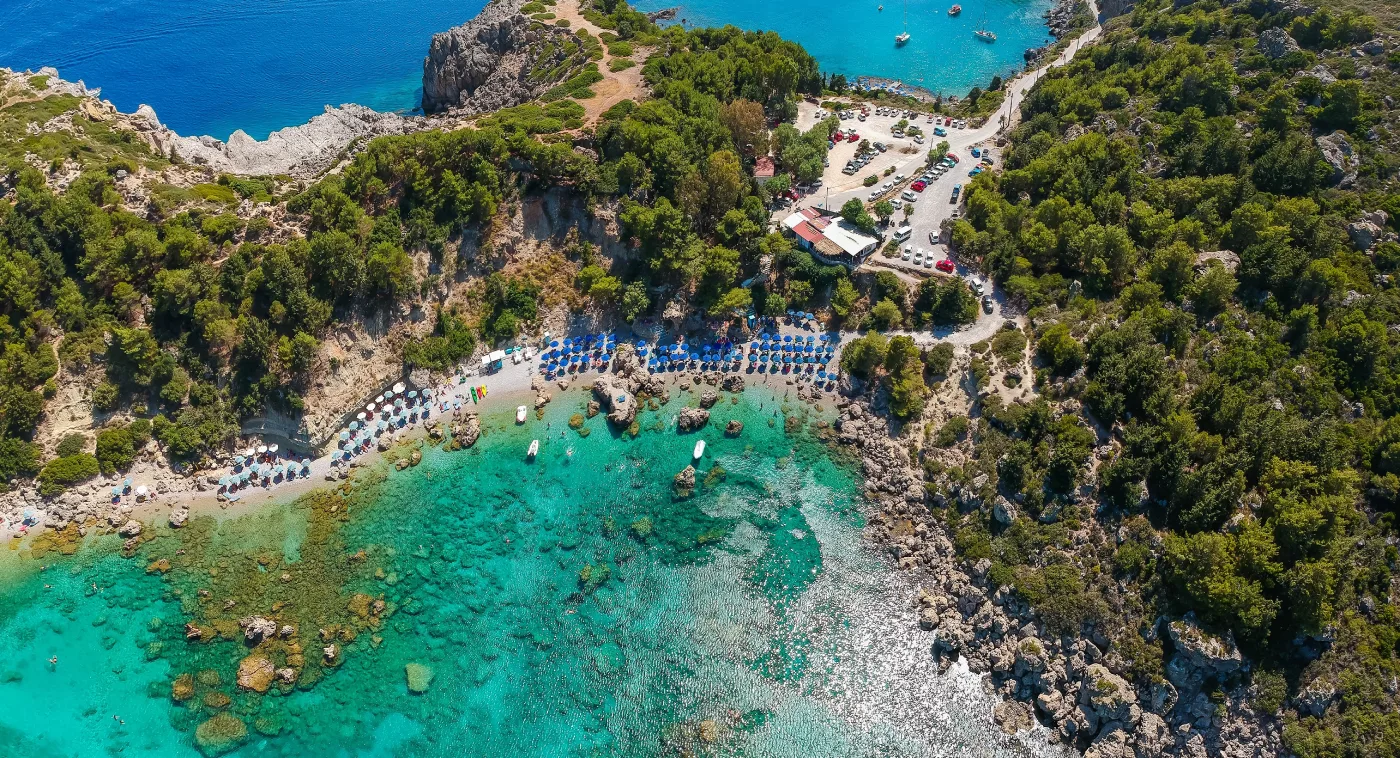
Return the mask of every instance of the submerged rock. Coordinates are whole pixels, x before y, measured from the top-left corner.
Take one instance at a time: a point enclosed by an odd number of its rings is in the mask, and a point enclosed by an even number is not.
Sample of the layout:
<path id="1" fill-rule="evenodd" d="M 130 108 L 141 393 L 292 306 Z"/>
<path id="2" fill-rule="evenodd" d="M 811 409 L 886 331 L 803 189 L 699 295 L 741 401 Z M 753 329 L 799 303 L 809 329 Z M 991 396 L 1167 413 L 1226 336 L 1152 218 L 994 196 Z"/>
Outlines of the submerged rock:
<path id="1" fill-rule="evenodd" d="M 728 422 L 725 429 L 725 434 L 730 437 L 737 437 L 742 434 L 744 427 L 743 423 L 735 419 Z"/>
<path id="2" fill-rule="evenodd" d="M 236 682 L 239 687 L 261 693 L 267 692 L 270 687 L 276 672 L 274 665 L 269 659 L 261 655 L 254 654 L 246 657 L 239 663 Z"/>
<path id="3" fill-rule="evenodd" d="M 408 663 L 405 667 L 407 685 L 410 692 L 418 694 L 427 692 L 434 677 L 432 669 L 424 664 L 414 663 Z"/>
<path id="4" fill-rule="evenodd" d="M 195 738 L 200 750 L 207 756 L 218 756 L 235 749 L 247 738 L 247 727 L 239 718 L 226 714 L 219 714 L 201 723 L 196 729 Z"/>

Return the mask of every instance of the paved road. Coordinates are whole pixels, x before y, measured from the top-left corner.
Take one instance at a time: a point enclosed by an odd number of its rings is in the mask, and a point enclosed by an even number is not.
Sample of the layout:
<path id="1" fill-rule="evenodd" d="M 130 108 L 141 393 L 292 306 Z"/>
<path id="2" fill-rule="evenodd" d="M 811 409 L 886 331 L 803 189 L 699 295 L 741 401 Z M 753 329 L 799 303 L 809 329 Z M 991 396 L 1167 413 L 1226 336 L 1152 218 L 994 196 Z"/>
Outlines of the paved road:
<path id="1" fill-rule="evenodd" d="M 1057 58 L 1032 71 L 1025 72 L 1007 84 L 1008 95 L 1002 106 L 978 129 L 948 129 L 948 137 L 928 137 L 931 144 L 946 139 L 952 152 L 962 158 L 959 165 L 928 186 L 914 205 L 914 211 L 908 222 L 914 228 L 910 244 L 947 255 L 946 244 L 929 244 L 931 231 L 937 239 L 942 225 L 960 205 L 949 202 L 954 185 L 970 182 L 967 173 L 976 162 L 971 156 L 970 149 L 975 146 L 992 145 L 996 137 L 1009 123 L 1014 126 L 1019 114 L 1017 109 L 1030 89 L 1048 69 L 1067 64 L 1078 51 L 1101 36 L 1102 27 L 1096 23 L 1072 42 Z M 982 313 L 975 324 L 960 330 L 912 333 L 918 342 L 949 341 L 956 345 L 969 345 L 992 337 L 1007 318 L 1013 317 L 1009 310 L 1004 313 L 1005 293 L 988 282 L 994 304 L 991 314 Z M 796 207 L 827 207 L 838 209 L 853 196 L 867 201 L 869 189 L 861 187 L 843 192 L 819 193 L 803 199 Z M 907 279 L 916 271 L 912 263 L 875 253 L 862 269 L 892 269 Z M 896 172 L 906 174 L 910 182 L 921 173 L 928 153 L 925 148 L 902 161 L 896 168 Z M 970 279 L 982 279 L 981 274 L 958 262 L 957 273 Z M 1089 0 L 1090 9 L 1097 19 L 1099 9 L 1096 0 Z M 1002 152 L 994 147 L 993 154 L 999 160 Z M 897 196 L 901 188 L 896 187 L 891 196 Z M 1020 314 L 1014 314 L 1015 321 L 1021 322 Z M 854 122 L 842 122 L 844 127 Z"/>

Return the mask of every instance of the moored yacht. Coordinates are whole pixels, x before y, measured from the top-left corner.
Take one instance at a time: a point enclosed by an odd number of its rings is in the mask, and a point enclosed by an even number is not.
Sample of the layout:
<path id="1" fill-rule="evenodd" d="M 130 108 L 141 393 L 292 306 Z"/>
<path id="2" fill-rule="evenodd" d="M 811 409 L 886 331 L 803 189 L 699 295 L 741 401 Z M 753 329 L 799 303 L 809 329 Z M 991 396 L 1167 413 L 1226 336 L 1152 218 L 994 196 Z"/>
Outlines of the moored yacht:
<path id="1" fill-rule="evenodd" d="M 529 447 L 527 453 L 527 459 L 534 459 L 538 453 L 539 447 L 539 439 L 533 439 Z"/>

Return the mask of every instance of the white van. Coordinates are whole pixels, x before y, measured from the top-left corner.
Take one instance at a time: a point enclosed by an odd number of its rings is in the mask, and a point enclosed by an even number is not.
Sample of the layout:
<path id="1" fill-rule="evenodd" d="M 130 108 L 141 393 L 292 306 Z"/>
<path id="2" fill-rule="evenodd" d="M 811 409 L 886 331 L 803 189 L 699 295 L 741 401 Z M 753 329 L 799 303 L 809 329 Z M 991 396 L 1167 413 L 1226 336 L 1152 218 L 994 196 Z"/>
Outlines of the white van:
<path id="1" fill-rule="evenodd" d="M 908 225 L 903 225 L 897 229 L 894 235 L 895 241 L 900 242 L 908 239 L 912 234 L 912 227 Z"/>

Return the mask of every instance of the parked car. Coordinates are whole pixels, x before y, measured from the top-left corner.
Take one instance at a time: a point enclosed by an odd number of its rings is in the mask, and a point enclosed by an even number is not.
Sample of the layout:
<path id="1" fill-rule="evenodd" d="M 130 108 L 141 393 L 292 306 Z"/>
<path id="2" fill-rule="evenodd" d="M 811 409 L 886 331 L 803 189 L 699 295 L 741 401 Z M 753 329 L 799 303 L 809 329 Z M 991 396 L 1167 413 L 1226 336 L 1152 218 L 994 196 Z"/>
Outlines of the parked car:
<path id="1" fill-rule="evenodd" d="M 973 157 L 980 157 L 982 152 L 980 148 L 976 147 L 972 147 L 970 151 Z"/>
<path id="2" fill-rule="evenodd" d="M 906 224 L 899 227 L 894 234 L 894 239 L 898 242 L 906 240 L 912 235 L 912 227 Z"/>
<path id="3" fill-rule="evenodd" d="M 970 281 L 971 288 L 976 295 L 981 296 L 983 293 L 984 286 L 982 282 L 974 279 Z"/>
<path id="4" fill-rule="evenodd" d="M 930 231 L 928 235 L 930 244 L 937 244 L 937 233 L 934 231 Z"/>
<path id="5" fill-rule="evenodd" d="M 921 181 L 916 181 L 911 185 L 910 189 L 916 192 L 921 192 L 925 189 L 927 185 L 924 181 L 920 180 Z"/>
<path id="6" fill-rule="evenodd" d="M 887 191 L 893 188 L 895 182 L 889 181 L 885 181 L 881 186 L 881 191 Z"/>
<path id="7" fill-rule="evenodd" d="M 901 259 L 907 261 L 911 259 L 912 253 L 912 245 L 904 245 L 902 250 Z"/>
<path id="8" fill-rule="evenodd" d="M 931 268 L 934 264 L 933 255 L 931 252 L 925 259 L 924 268 Z"/>
<path id="9" fill-rule="evenodd" d="M 955 163 L 959 162 L 961 160 L 954 153 L 950 152 L 946 153 L 945 157 Z"/>
<path id="10" fill-rule="evenodd" d="M 982 304 L 984 312 L 990 314 L 993 310 L 993 301 L 990 295 L 985 295 L 982 299 Z"/>
<path id="11" fill-rule="evenodd" d="M 917 194 L 911 190 L 907 189 L 901 193 L 901 198 L 907 202 L 911 203 L 917 200 Z"/>
<path id="12" fill-rule="evenodd" d="M 941 259 L 936 264 L 936 268 L 940 271 L 947 273 L 952 273 L 955 269 L 954 263 L 949 259 Z"/>
<path id="13" fill-rule="evenodd" d="M 924 255 L 922 249 L 918 249 L 913 256 L 912 263 L 917 266 L 922 264 Z"/>
<path id="14" fill-rule="evenodd" d="M 914 136 L 912 139 L 914 143 L 921 145 L 925 142 L 921 136 Z"/>
<path id="15" fill-rule="evenodd" d="M 894 177 L 894 182 L 901 182 L 905 179 L 905 175 L 901 173 L 897 173 Z"/>
<path id="16" fill-rule="evenodd" d="M 947 135 L 947 131 L 942 127 L 936 127 L 932 130 L 935 136 L 944 137 Z"/>
<path id="17" fill-rule="evenodd" d="M 853 143 L 858 142 L 860 138 L 858 133 L 853 132 L 848 136 L 847 141 Z"/>
<path id="18" fill-rule="evenodd" d="M 889 201 L 891 205 L 894 209 L 899 210 L 903 208 L 903 202 L 898 199 L 893 199 Z"/>

